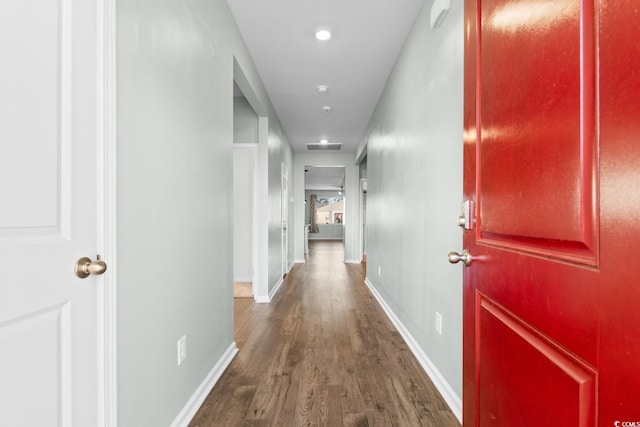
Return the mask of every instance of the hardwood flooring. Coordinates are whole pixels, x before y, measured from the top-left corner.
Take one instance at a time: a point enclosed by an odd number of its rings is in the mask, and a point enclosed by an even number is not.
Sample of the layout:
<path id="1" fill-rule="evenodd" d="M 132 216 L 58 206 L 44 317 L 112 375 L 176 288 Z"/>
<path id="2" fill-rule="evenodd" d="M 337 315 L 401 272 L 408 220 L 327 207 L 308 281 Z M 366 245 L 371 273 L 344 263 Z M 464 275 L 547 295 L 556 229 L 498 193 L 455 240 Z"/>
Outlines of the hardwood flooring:
<path id="1" fill-rule="evenodd" d="M 253 293 L 252 288 L 253 284 L 250 282 L 234 282 L 233 287 L 233 294 L 234 298 L 253 298 Z"/>
<path id="2" fill-rule="evenodd" d="M 270 304 L 255 304 L 252 299 L 235 299 L 235 337 L 239 353 L 208 396 L 191 423 L 190 427 L 229 426 L 423 426 L 446 427 L 460 425 L 443 400 L 401 337 L 364 284 L 364 268 L 360 265 L 345 265 L 341 242 L 311 242 L 307 264 L 297 264 L 287 276 L 283 285 Z"/>

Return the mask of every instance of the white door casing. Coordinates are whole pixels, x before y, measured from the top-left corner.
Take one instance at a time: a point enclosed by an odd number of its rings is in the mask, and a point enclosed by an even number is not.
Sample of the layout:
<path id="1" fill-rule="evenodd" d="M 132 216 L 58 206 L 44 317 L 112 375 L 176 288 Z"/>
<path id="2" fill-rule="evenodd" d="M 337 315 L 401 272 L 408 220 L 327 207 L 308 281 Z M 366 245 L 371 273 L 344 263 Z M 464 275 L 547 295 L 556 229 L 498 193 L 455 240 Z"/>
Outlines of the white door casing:
<path id="1" fill-rule="evenodd" d="M 360 236 L 359 240 L 360 254 L 359 260 L 363 260 L 364 256 L 366 256 L 366 221 L 367 187 L 368 179 L 360 179 Z"/>
<path id="2" fill-rule="evenodd" d="M 286 275 L 288 271 L 288 200 L 288 170 L 284 162 L 282 165 L 282 197 L 281 201 L 282 215 L 282 278 Z"/>
<path id="3" fill-rule="evenodd" d="M 104 368 L 110 351 L 105 340 L 105 319 L 104 276 L 92 276 L 81 280 L 74 275 L 74 264 L 81 256 L 95 259 L 110 243 L 106 237 L 105 213 L 113 207 L 105 205 L 104 155 L 106 72 L 105 10 L 110 0 L 7 0 L 0 3 L 0 29 L 3 57 L 0 87 L 0 316 L 0 426 L 99 426 L 109 423 L 105 401 L 109 399 Z"/>

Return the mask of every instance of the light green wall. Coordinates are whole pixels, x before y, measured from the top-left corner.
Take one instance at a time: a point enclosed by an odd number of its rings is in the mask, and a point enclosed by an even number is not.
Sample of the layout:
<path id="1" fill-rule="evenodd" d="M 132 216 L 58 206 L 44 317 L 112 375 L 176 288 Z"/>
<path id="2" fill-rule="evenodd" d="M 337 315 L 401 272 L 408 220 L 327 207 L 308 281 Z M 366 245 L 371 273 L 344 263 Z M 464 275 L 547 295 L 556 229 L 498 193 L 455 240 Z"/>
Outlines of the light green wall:
<path id="1" fill-rule="evenodd" d="M 234 282 L 253 282 L 253 223 L 254 189 L 255 150 L 240 148 L 236 144 L 234 148 L 233 159 L 233 275 Z"/>
<path id="2" fill-rule="evenodd" d="M 253 91 L 250 101 L 268 128 L 268 155 L 261 166 L 267 176 L 284 161 L 291 165 L 291 151 L 256 70 L 240 37 L 225 0 L 119 0 L 117 4 L 117 134 L 118 320 L 118 425 L 122 427 L 169 426 L 215 365 L 233 343 L 232 283 L 232 167 L 234 58 Z M 177 340 L 187 334 L 188 357 L 181 366 L 177 366 Z M 279 180 L 268 183 L 270 194 L 279 184 Z M 279 223 L 279 214 L 268 223 Z M 263 252 L 268 250 L 265 237 Z M 265 268 L 264 278 L 271 275 Z"/>
<path id="3" fill-rule="evenodd" d="M 360 178 L 363 179 L 367 179 L 367 160 L 366 155 L 359 166 L 360 166 Z"/>
<path id="4" fill-rule="evenodd" d="M 368 188 L 367 201 L 367 277 L 457 395 L 462 397 L 462 267 L 447 263 L 447 252 L 461 250 L 462 234 L 456 223 L 462 196 L 463 44 L 463 2 L 451 2 L 451 10 L 440 28 L 435 30 L 430 29 L 429 12 L 433 1 L 426 1 L 417 19 L 372 117 L 367 131 L 366 144 Z M 434 327 L 436 311 L 443 315 L 442 335 L 437 334 Z M 359 151 L 366 149 L 363 143 Z"/>
<path id="5" fill-rule="evenodd" d="M 234 143 L 258 143 L 258 117 L 246 98 L 242 97 L 234 97 L 234 101 L 233 105 L 234 111 Z"/>

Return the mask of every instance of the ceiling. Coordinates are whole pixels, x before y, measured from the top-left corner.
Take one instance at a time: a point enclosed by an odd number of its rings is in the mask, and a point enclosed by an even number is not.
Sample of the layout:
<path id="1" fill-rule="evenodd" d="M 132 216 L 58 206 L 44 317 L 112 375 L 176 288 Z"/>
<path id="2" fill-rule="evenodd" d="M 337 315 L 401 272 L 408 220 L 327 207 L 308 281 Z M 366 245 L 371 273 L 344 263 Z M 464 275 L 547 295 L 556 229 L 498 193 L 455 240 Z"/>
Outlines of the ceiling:
<path id="1" fill-rule="evenodd" d="M 294 153 L 307 151 L 305 143 L 319 143 L 321 139 L 342 144 L 341 152 L 354 152 L 361 141 L 366 127 L 388 77 L 418 12 L 424 0 L 227 0 L 239 28 L 289 140 Z M 314 32 L 319 27 L 329 27 L 334 35 L 330 40 L 322 42 L 315 39 Z M 328 86 L 327 94 L 320 94 L 316 88 L 320 85 Z M 332 107 L 329 115 L 322 110 L 324 106 Z"/>

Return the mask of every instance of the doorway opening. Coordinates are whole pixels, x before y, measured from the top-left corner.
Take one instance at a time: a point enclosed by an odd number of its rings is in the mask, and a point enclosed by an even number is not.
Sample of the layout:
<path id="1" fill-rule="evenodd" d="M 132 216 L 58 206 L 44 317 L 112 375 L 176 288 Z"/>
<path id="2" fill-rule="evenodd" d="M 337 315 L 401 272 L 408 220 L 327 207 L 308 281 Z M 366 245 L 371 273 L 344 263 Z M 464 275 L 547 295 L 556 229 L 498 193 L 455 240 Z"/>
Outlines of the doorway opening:
<path id="1" fill-rule="evenodd" d="M 233 288 L 234 297 L 254 297 L 255 293 L 256 234 L 257 184 L 258 136 L 258 117 L 239 87 L 234 81 L 233 118 L 234 125 L 233 144 Z"/>
<path id="2" fill-rule="evenodd" d="M 346 200 L 344 191 L 345 179 L 345 166 L 319 166 L 307 165 L 305 169 L 305 254 L 308 254 L 309 241 L 320 240 L 338 240 L 344 244 L 344 237 L 345 223 L 348 219 L 345 214 L 345 208 Z"/>

